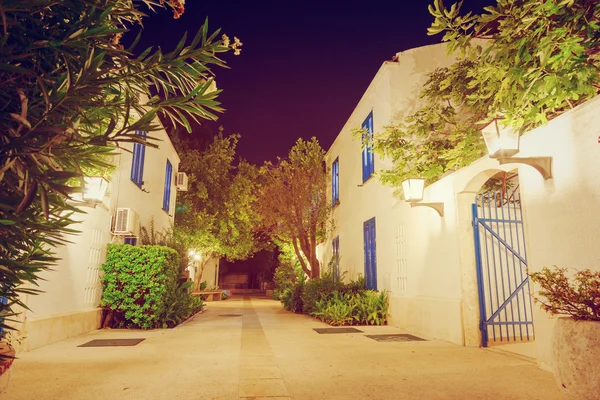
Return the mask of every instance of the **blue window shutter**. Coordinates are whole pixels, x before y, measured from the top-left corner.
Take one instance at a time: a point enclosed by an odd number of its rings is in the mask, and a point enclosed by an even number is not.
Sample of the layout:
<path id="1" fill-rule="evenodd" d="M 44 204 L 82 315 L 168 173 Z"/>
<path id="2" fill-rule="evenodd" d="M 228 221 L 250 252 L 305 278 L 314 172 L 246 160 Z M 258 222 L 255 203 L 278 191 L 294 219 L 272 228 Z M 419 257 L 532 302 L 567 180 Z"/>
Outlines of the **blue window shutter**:
<path id="1" fill-rule="evenodd" d="M 339 236 L 338 236 L 333 239 L 332 244 L 332 254 L 334 262 L 334 273 L 336 278 L 339 278 L 340 274 L 339 267 Z"/>
<path id="2" fill-rule="evenodd" d="M 171 189 L 172 177 L 172 165 L 168 159 L 166 163 L 165 183 L 163 201 L 163 210 L 169 212 L 170 206 Z"/>
<path id="3" fill-rule="evenodd" d="M 363 223 L 364 243 L 365 269 L 365 281 L 367 289 L 377 290 L 377 273 L 376 250 L 376 227 L 375 217 Z"/>
<path id="4" fill-rule="evenodd" d="M 332 167 L 332 206 L 335 206 L 339 201 L 339 159 L 337 159 L 333 162 Z"/>
<path id="5" fill-rule="evenodd" d="M 143 183 L 143 174 L 145 155 L 145 145 L 138 143 L 134 143 L 133 152 L 132 166 L 131 173 L 131 180 L 137 185 L 141 187 Z M 144 131 L 136 131 L 136 134 L 145 137 L 147 133 Z"/>
<path id="6" fill-rule="evenodd" d="M 374 129 L 373 128 L 373 112 L 371 111 L 365 120 L 362 125 L 362 129 L 366 131 L 365 136 L 362 141 L 367 140 L 368 142 L 363 148 L 362 155 L 363 177 L 363 183 L 374 173 L 374 156 L 372 142 Z"/>

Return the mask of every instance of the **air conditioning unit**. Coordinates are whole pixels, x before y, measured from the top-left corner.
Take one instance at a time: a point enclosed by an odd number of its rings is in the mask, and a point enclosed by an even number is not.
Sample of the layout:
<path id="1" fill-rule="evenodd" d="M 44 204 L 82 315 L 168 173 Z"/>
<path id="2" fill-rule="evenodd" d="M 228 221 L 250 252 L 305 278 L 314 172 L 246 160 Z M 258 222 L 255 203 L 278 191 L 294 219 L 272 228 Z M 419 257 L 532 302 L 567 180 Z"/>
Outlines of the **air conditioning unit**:
<path id="1" fill-rule="evenodd" d="M 117 208 L 116 213 L 114 217 L 113 234 L 118 235 L 124 235 L 137 236 L 139 228 L 139 222 L 137 213 L 133 209 L 129 208 Z"/>
<path id="2" fill-rule="evenodd" d="M 177 190 L 180 191 L 188 191 L 188 178 L 186 173 L 184 172 L 178 172 L 177 175 L 175 185 Z"/>

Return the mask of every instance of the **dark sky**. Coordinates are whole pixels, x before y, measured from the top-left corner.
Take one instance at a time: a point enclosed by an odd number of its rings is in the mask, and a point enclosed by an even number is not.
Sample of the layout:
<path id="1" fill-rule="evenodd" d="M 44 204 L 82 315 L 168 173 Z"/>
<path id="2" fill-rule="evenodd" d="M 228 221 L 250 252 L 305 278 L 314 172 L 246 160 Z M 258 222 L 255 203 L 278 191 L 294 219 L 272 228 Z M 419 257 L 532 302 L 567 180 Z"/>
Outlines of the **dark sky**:
<path id="1" fill-rule="evenodd" d="M 207 15 L 212 30 L 220 28 L 232 38 L 237 35 L 243 43 L 242 54 L 238 56 L 229 55 L 225 57 L 232 69 L 215 69 L 218 87 L 224 90 L 220 98 L 226 112 L 220 116 L 216 126 L 223 125 L 226 133 L 241 133 L 238 154 L 256 164 L 286 155 L 298 137 L 309 138 L 315 135 L 325 149 L 329 148 L 382 63 L 400 51 L 441 41 L 441 36 L 428 37 L 427 28 L 433 20 L 426 9 L 431 1 L 417 0 L 374 1 L 352 0 L 344 1 L 313 0 L 295 1 L 223 1 L 187 0 L 185 15 L 175 21 L 169 12 L 163 11 L 146 19 L 140 48 L 150 45 L 157 45 L 170 52 L 187 29 L 192 38 Z M 495 4 L 495 0 L 464 0 L 463 10 L 479 10 L 486 5 Z M 447 7 L 453 2 L 446 0 Z"/>

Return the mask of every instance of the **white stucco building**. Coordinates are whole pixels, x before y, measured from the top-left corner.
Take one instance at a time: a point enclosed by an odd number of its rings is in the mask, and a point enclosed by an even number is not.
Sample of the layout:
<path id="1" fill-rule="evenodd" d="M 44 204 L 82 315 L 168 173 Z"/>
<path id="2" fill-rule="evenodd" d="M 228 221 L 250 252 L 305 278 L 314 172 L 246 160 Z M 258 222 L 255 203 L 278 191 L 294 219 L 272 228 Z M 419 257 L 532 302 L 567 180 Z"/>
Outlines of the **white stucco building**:
<path id="1" fill-rule="evenodd" d="M 24 322 L 20 328 L 21 340 L 20 349 L 27 351 L 70 337 L 97 329 L 100 323 L 101 313 L 99 306 L 101 291 L 99 271 L 106 257 L 106 247 L 108 243 L 137 243 L 141 226 L 149 229 L 152 219 L 156 231 L 160 232 L 171 227 L 174 219 L 176 196 L 175 182 L 180 160 L 165 130 L 152 132 L 152 136 L 159 139 L 158 148 L 136 144 L 123 143 L 111 162 L 117 167 L 110 177 L 105 197 L 99 204 L 85 204 L 80 208 L 88 213 L 75 217 L 81 222 L 75 226 L 81 233 L 67 237 L 72 243 L 56 248 L 57 256 L 61 259 L 53 271 L 46 271 L 41 274 L 42 281 L 38 281 L 43 294 L 28 297 L 25 302 L 31 310 L 24 313 Z"/>
<path id="2" fill-rule="evenodd" d="M 439 339 L 462 345 L 482 346 L 482 333 L 487 336 L 486 345 L 495 345 L 536 358 L 543 368 L 551 367 L 550 341 L 553 322 L 541 309 L 531 302 L 530 294 L 538 290 L 527 282 L 527 272 L 539 271 L 542 267 L 556 265 L 573 268 L 600 270 L 600 248 L 594 243 L 600 214 L 596 206 L 600 198 L 600 96 L 555 119 L 548 124 L 522 136 L 519 157 L 552 157 L 552 177 L 546 180 L 532 167 L 518 163 L 502 165 L 486 156 L 467 167 L 446 176 L 425 189 L 423 202 L 443 203 L 443 217 L 429 207 L 413 207 L 393 194 L 394 189 L 382 185 L 376 176 L 377 172 L 390 166 L 390 162 L 362 149 L 360 141 L 353 137 L 352 130 L 362 127 L 376 134 L 414 108 L 418 94 L 429 72 L 439 66 L 449 65 L 452 60 L 446 56 L 445 44 L 438 44 L 409 50 L 398 54 L 395 61 L 384 62 L 326 155 L 327 164 L 331 168 L 334 229 L 319 250 L 325 265 L 337 251 L 341 268 L 351 280 L 362 274 L 371 288 L 388 291 L 390 295 L 390 323 L 428 339 Z M 474 205 L 487 180 L 503 171 L 510 173 L 515 197 L 504 206 Z M 489 216 L 489 211 L 506 213 Z M 482 319 L 488 324 L 482 329 Z"/>

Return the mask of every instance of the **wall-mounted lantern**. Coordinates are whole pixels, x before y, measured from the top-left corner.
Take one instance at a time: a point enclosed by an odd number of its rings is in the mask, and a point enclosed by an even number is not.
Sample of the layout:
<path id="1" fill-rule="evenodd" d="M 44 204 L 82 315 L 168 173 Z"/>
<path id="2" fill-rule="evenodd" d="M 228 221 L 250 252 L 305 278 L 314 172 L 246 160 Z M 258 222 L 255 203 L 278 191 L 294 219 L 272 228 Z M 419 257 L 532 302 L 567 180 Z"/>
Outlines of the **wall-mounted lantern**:
<path id="1" fill-rule="evenodd" d="M 542 175 L 544 179 L 548 179 L 552 177 L 552 157 L 512 157 L 520 151 L 520 136 L 518 132 L 510 128 L 500 126 L 496 118 L 492 122 L 482 129 L 482 134 L 488 150 L 489 157 L 498 160 L 499 164 L 517 163 L 529 165 L 535 168 Z"/>
<path id="2" fill-rule="evenodd" d="M 441 217 L 444 215 L 444 203 L 440 202 L 428 203 L 422 203 L 420 202 L 423 198 L 425 179 L 419 178 L 409 178 L 402 182 L 403 191 L 404 191 L 405 200 L 411 204 L 411 207 L 416 207 L 421 206 L 433 208 L 435 210 L 436 210 Z"/>
<path id="3" fill-rule="evenodd" d="M 93 177 L 84 177 L 84 189 L 82 197 L 82 200 L 86 203 L 94 205 L 102 203 L 106 193 L 108 186 L 108 180 L 103 177 L 97 176 Z"/>
<path id="4" fill-rule="evenodd" d="M 422 200 L 423 198 L 425 179 L 419 178 L 410 178 L 402 182 L 402 186 L 404 194 L 405 200 L 408 202 L 417 202 Z"/>

